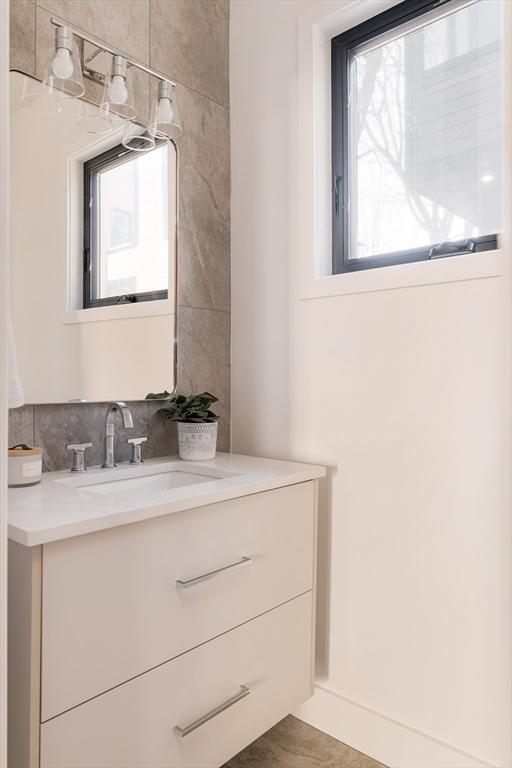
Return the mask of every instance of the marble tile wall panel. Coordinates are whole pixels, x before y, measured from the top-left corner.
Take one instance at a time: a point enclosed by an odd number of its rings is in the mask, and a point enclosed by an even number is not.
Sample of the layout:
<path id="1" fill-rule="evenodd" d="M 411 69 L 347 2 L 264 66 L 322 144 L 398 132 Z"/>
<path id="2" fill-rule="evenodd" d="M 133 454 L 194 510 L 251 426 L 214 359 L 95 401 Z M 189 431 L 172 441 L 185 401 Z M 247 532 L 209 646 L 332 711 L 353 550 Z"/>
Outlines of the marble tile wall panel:
<path id="1" fill-rule="evenodd" d="M 214 393 L 219 399 L 213 409 L 220 417 L 218 430 L 218 449 L 225 451 L 229 450 L 230 440 L 230 313 L 185 307 L 182 307 L 178 317 L 178 334 L 180 341 L 180 347 L 178 355 L 178 380 L 185 391 L 201 392 L 205 390 Z"/>
<path id="2" fill-rule="evenodd" d="M 229 0 L 42 0 L 11 0 L 11 67 L 42 78 L 54 38 L 50 18 L 54 14 L 162 71 L 177 82 L 180 108 L 185 131 L 178 145 L 179 182 L 178 287 L 178 390 L 186 392 L 207 389 L 219 396 L 219 450 L 230 450 L 230 195 L 228 49 L 229 41 Z M 33 442 L 45 448 L 45 469 L 56 470 L 69 466 L 67 443 L 81 441 L 95 443 L 88 462 L 94 464 L 101 462 L 106 404 L 31 405 L 10 412 L 11 442 Z M 130 403 L 136 419 L 136 430 L 149 437 L 144 454 L 149 457 L 176 453 L 177 447 L 176 426 L 157 415 L 158 403 Z M 149 104 L 149 91 L 146 78 L 140 76 L 136 85 L 137 100 L 145 117 Z M 116 439 L 119 461 L 129 457 L 123 430 L 118 429 Z M 98 90 L 90 89 L 87 96 L 95 102 L 99 97 Z"/>
<path id="3" fill-rule="evenodd" d="M 35 47 L 36 25 L 36 7 L 33 0 L 11 0 L 10 7 L 10 67 L 33 76 L 35 72 Z"/>
<path id="4" fill-rule="evenodd" d="M 44 469 L 50 472 L 70 467 L 72 458 L 66 446 L 72 443 L 92 442 L 92 448 L 86 452 L 88 466 L 102 464 L 104 452 L 105 421 L 108 403 L 94 403 L 92 404 L 62 404 L 27 406 L 10 411 L 9 434 L 9 446 L 22 442 L 39 446 L 44 449 Z M 128 402 L 134 424 L 133 429 L 123 430 L 121 415 L 116 416 L 115 431 L 115 456 L 118 463 L 129 461 L 131 454 L 131 446 L 126 442 L 133 437 L 149 437 L 143 448 L 143 457 L 150 458 L 177 453 L 176 426 L 157 415 L 157 411 L 163 403 L 139 402 Z"/>
<path id="5" fill-rule="evenodd" d="M 179 223 L 178 236 L 179 258 L 179 304 L 192 307 L 230 311 L 230 169 L 229 146 L 229 111 L 199 94 L 181 87 L 178 91 L 180 108 L 185 129 L 178 146 L 179 158 Z"/>
<path id="6" fill-rule="evenodd" d="M 145 455 L 151 458 L 167 455 L 172 455 L 177 454 L 178 450 L 177 441 L 177 431 L 176 424 L 157 414 L 158 410 L 166 405 L 165 403 L 152 401 L 148 403 L 148 430 L 149 440 L 145 450 Z"/>
<path id="7" fill-rule="evenodd" d="M 34 408 L 34 441 L 36 445 L 43 448 L 43 465 L 46 472 L 71 467 L 71 455 L 67 448 L 67 444 L 91 442 L 92 446 L 86 453 L 88 466 L 102 464 L 104 453 L 105 420 L 108 403 L 92 404 L 39 405 Z M 131 455 L 131 448 L 127 442 L 128 438 L 148 436 L 148 405 L 143 402 L 128 403 L 133 419 L 134 429 L 123 429 L 120 414 L 116 417 L 114 442 L 116 462 L 128 461 Z"/>
<path id="8" fill-rule="evenodd" d="M 34 445 L 34 406 L 30 405 L 26 405 L 16 409 L 11 410 L 9 416 L 9 423 L 8 446 L 10 448 L 18 444 L 23 443 L 30 446 Z"/>
<path id="9" fill-rule="evenodd" d="M 174 79 L 206 96 L 224 107 L 229 107 L 229 0 L 151 0 L 150 27 L 150 55 L 151 65 L 158 70 L 171 74 Z"/>

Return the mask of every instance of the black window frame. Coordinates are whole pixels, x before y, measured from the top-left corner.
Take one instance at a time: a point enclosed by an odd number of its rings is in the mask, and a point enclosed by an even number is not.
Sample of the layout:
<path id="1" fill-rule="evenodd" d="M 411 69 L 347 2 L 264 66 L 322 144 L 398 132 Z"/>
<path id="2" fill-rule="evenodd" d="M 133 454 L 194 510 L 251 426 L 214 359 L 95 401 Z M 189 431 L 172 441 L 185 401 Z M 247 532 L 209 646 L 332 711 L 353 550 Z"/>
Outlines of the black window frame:
<path id="1" fill-rule="evenodd" d="M 428 12 L 456 3 L 458 0 L 406 0 L 335 37 L 331 40 L 331 85 L 332 127 L 331 133 L 332 145 L 332 264 L 333 274 L 337 274 L 428 260 L 435 258 L 473 251 L 487 251 L 498 249 L 497 233 L 460 242 L 460 249 L 453 249 L 450 244 L 434 243 L 424 248 L 414 248 L 367 257 L 349 258 L 350 212 L 348 203 L 350 194 L 349 151 L 349 54 L 352 49 L 386 32 Z"/>
<path id="2" fill-rule="evenodd" d="M 168 298 L 168 289 L 148 292 L 130 293 L 104 298 L 93 298 L 93 283 L 96 273 L 98 261 L 93 244 L 97 242 L 95 226 L 97 218 L 94 212 L 94 208 L 97 194 L 94 188 L 97 184 L 98 174 L 118 159 L 140 156 L 140 152 L 128 149 L 119 144 L 85 162 L 83 166 L 83 308 L 87 309 L 159 300 L 164 300 Z M 164 139 L 155 140 L 155 148 L 167 143 Z"/>

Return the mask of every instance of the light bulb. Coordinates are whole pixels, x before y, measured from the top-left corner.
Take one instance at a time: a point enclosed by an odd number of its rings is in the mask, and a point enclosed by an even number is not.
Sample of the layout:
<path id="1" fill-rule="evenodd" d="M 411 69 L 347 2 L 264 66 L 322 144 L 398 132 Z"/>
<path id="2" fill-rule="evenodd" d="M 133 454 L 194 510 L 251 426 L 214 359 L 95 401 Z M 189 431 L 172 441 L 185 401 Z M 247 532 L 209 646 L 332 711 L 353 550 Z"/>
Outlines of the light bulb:
<path id="1" fill-rule="evenodd" d="M 67 48 L 58 48 L 56 53 L 52 62 L 52 71 L 54 76 L 59 79 L 64 80 L 68 79 L 73 75 L 74 69 L 71 57 L 70 52 Z"/>
<path id="2" fill-rule="evenodd" d="M 128 98 L 128 91 L 125 82 L 125 78 L 121 75 L 114 75 L 110 84 L 108 92 L 110 102 L 116 104 L 124 104 Z"/>
<path id="3" fill-rule="evenodd" d="M 158 123 L 167 124 L 171 123 L 173 119 L 174 115 L 174 111 L 170 99 L 166 97 L 162 97 L 159 101 L 156 115 Z"/>

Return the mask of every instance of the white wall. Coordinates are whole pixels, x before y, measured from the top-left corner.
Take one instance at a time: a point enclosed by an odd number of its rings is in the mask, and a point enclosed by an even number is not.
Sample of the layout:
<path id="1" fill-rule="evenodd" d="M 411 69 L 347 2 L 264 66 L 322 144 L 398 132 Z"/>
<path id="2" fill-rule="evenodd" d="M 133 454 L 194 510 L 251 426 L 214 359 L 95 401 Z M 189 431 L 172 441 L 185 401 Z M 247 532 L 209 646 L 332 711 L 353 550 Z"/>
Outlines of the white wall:
<path id="1" fill-rule="evenodd" d="M 330 469 L 321 504 L 318 693 L 300 712 L 304 719 L 393 767 L 454 768 L 488 764 L 510 768 L 509 623 L 510 513 L 505 494 L 508 383 L 504 345 L 509 339 L 505 278 L 497 277 L 306 300 L 299 299 L 298 184 L 302 148 L 298 141 L 297 17 L 310 3 L 297 0 L 231 0 L 232 270 L 232 445 L 233 451 L 325 463 Z"/>

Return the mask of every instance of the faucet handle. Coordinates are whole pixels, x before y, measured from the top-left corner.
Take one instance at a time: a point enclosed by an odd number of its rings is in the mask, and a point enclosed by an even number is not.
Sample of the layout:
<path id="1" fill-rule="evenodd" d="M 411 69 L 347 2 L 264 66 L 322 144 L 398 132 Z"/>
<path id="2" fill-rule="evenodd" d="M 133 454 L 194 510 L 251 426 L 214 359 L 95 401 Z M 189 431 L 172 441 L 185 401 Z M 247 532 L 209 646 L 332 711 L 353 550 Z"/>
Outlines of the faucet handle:
<path id="1" fill-rule="evenodd" d="M 132 464 L 138 464 L 143 463 L 142 454 L 142 443 L 147 442 L 147 437 L 140 437 L 138 438 L 130 438 L 127 442 L 132 445 L 132 456 L 129 463 Z"/>
<path id="2" fill-rule="evenodd" d="M 85 460 L 85 449 L 92 447 L 92 443 L 84 443 L 82 444 L 73 444 L 67 445 L 67 449 L 73 451 L 73 464 L 70 471 L 75 472 L 81 472 L 86 471 Z"/>

